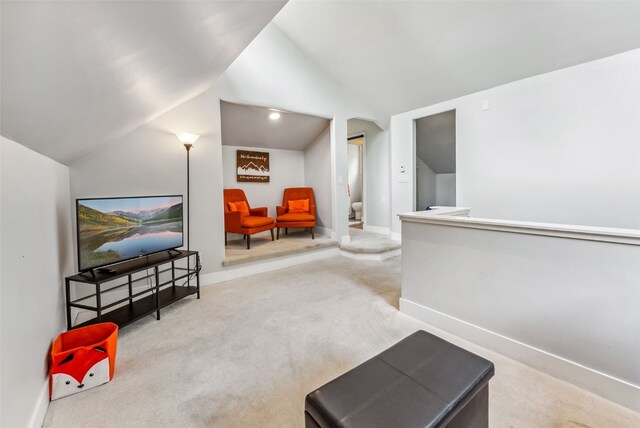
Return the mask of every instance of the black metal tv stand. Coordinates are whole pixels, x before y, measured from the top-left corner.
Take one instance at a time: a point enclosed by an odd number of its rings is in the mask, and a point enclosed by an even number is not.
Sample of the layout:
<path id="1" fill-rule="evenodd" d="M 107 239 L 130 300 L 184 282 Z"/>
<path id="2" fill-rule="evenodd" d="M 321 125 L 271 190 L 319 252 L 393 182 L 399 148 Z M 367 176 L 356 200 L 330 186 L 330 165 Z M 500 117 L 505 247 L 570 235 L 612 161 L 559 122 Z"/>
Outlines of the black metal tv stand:
<path id="1" fill-rule="evenodd" d="M 199 279 L 200 263 L 198 251 L 173 250 L 154 254 L 118 264 L 105 269 L 98 269 L 76 274 L 65 279 L 67 330 L 101 322 L 112 322 L 122 327 L 155 312 L 156 318 L 160 321 L 160 310 L 165 307 L 187 296 L 194 294 L 200 299 L 200 283 Z M 74 325 L 71 316 L 71 307 L 95 312 L 96 316 L 84 322 Z M 95 287 L 90 294 L 71 300 L 71 282 Z M 119 297 L 118 293 L 126 294 L 124 297 Z M 77 292 L 83 287 L 76 287 Z"/>

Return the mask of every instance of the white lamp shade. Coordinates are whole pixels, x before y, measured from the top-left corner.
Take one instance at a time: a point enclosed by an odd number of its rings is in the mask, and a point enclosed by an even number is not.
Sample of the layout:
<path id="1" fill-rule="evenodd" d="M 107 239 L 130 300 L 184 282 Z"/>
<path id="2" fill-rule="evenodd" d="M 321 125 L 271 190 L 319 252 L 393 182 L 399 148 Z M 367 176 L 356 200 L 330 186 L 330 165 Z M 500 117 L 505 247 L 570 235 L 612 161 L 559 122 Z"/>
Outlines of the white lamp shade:
<path id="1" fill-rule="evenodd" d="M 193 144 L 200 136 L 200 135 L 188 133 L 178 133 L 177 136 L 181 143 L 186 144 Z"/>

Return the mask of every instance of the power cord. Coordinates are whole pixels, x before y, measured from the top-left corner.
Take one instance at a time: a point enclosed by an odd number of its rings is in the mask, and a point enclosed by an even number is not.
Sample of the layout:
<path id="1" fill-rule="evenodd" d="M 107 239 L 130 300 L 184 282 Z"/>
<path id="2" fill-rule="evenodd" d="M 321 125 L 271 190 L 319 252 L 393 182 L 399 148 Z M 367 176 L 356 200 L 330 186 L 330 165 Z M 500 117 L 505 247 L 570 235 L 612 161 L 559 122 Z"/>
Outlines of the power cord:
<path id="1" fill-rule="evenodd" d="M 155 288 L 151 279 L 151 275 L 149 272 L 149 268 L 147 268 L 146 271 L 147 288 L 150 289 L 152 289 L 152 293 L 153 295 L 154 291 Z M 146 263 L 148 266 L 149 262 L 149 256 L 147 253 L 146 258 Z"/>
<path id="2" fill-rule="evenodd" d="M 193 271 L 189 273 L 187 277 L 184 281 L 184 282 L 179 286 L 184 287 L 188 286 L 189 282 L 195 278 L 200 272 L 202 268 L 199 257 L 198 257 L 196 266 L 194 266 Z"/>

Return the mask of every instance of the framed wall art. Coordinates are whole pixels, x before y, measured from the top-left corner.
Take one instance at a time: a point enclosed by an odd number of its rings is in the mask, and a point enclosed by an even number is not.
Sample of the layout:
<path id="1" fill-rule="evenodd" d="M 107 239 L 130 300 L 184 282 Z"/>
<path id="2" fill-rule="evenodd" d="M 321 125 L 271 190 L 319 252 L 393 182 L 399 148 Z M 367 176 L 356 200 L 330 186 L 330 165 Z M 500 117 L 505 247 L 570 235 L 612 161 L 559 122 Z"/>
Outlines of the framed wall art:
<path id="1" fill-rule="evenodd" d="M 270 182 L 269 156 L 269 152 L 262 152 L 237 150 L 237 182 Z"/>

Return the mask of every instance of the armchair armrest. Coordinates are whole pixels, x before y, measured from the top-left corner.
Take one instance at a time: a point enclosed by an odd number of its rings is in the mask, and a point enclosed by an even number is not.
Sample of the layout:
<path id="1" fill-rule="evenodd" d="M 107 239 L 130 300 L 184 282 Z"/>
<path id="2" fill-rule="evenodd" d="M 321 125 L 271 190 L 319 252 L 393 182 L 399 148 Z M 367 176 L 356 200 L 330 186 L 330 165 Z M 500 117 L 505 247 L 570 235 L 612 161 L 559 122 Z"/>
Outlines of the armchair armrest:
<path id="1" fill-rule="evenodd" d="M 315 217 L 316 215 L 316 207 L 313 203 L 311 206 L 310 204 L 310 208 L 309 213 Z"/>
<path id="2" fill-rule="evenodd" d="M 250 215 L 252 216 L 267 217 L 268 215 L 268 211 L 267 207 L 258 207 L 256 208 L 251 208 L 249 211 Z"/>
<path id="3" fill-rule="evenodd" d="M 276 208 L 277 216 L 283 215 L 287 213 L 287 207 L 283 206 L 277 206 Z"/>
<path id="4" fill-rule="evenodd" d="M 240 211 L 233 212 L 224 212 L 224 218 L 225 230 L 230 231 L 234 230 L 239 230 L 241 227 L 241 223 L 243 215 Z"/>

